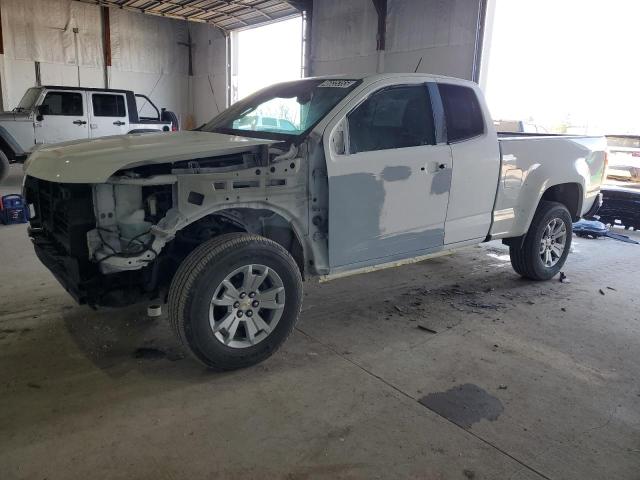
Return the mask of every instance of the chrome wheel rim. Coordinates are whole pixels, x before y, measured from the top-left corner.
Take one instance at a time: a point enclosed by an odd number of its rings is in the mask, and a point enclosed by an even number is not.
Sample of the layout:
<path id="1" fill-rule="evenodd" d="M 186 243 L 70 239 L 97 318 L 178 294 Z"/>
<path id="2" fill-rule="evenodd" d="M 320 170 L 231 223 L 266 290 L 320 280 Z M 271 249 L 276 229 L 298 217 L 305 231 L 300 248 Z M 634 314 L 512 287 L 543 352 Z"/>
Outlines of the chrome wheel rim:
<path id="1" fill-rule="evenodd" d="M 216 289 L 210 303 L 209 318 L 211 328 L 216 338 L 226 346 L 233 348 L 246 348 L 257 344 L 267 338 L 275 328 L 282 316 L 285 304 L 285 289 L 281 278 L 274 270 L 266 266 L 258 264 L 252 264 L 238 268 L 229 274 L 225 278 Z"/>
<path id="2" fill-rule="evenodd" d="M 540 257 L 545 267 L 549 268 L 555 266 L 560 260 L 564 252 L 566 246 L 567 230 L 564 222 L 558 218 L 554 218 L 545 226 L 540 243 Z"/>

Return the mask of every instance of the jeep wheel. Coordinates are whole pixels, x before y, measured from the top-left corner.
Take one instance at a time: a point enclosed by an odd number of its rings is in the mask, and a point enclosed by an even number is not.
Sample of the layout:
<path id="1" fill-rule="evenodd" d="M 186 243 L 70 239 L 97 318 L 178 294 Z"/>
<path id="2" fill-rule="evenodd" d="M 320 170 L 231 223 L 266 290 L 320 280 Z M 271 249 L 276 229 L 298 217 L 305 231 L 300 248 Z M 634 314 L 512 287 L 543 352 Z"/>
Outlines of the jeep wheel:
<path id="1" fill-rule="evenodd" d="M 522 276 L 534 280 L 549 280 L 558 273 L 564 264 L 569 253 L 572 239 L 572 220 L 569 212 L 564 205 L 556 202 L 542 201 L 536 212 L 522 245 L 512 245 L 509 250 L 512 265 L 515 271 Z"/>
<path id="2" fill-rule="evenodd" d="M 302 278 L 296 262 L 282 246 L 264 237 L 241 233 L 233 233 L 217 237 L 203 244 L 195 250 L 183 261 L 175 275 L 169 290 L 169 315 L 171 323 L 178 337 L 196 359 L 208 367 L 217 370 L 229 370 L 246 367 L 263 361 L 275 352 L 291 333 L 299 315 L 302 302 Z"/>
<path id="3" fill-rule="evenodd" d="M 9 173 L 10 167 L 9 161 L 5 153 L 1 150 L 0 151 L 0 183 L 7 177 Z"/>

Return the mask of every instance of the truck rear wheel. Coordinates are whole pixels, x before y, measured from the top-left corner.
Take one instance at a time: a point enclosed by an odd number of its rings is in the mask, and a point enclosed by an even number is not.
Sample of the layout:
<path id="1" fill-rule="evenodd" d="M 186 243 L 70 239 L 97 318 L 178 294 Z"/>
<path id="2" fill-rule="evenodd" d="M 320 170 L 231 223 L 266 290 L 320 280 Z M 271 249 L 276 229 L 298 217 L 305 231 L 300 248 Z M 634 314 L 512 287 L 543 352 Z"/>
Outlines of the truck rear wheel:
<path id="1" fill-rule="evenodd" d="M 558 273 L 563 266 L 569 253 L 572 239 L 572 221 L 570 213 L 564 205 L 557 202 L 541 201 L 522 244 L 518 245 L 511 245 L 509 250 L 512 266 L 517 273 L 526 278 L 534 280 L 549 280 Z"/>
<path id="2" fill-rule="evenodd" d="M 5 153 L 1 150 L 0 151 L 0 183 L 7 177 L 9 173 L 10 165 L 9 161 Z"/>
<path id="3" fill-rule="evenodd" d="M 175 332 L 185 347 L 204 365 L 215 370 L 230 370 L 250 366 L 265 360 L 277 350 L 290 334 L 298 318 L 302 302 L 302 281 L 300 272 L 294 259 L 281 245 L 263 237 L 242 233 L 232 233 L 217 237 L 203 244 L 191 253 L 181 264 L 170 286 L 168 303 L 170 321 Z"/>

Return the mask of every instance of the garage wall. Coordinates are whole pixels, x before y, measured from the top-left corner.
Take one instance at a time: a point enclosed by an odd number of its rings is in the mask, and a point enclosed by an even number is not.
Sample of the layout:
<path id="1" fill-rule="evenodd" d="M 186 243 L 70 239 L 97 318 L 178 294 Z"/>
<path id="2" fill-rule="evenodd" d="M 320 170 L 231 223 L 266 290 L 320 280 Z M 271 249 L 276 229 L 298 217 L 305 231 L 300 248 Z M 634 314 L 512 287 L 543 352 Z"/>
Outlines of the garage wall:
<path id="1" fill-rule="evenodd" d="M 377 16 L 372 0 L 324 0 L 314 2 L 311 50 L 311 71 L 313 75 L 334 74 L 340 73 L 351 74 L 373 73 L 379 70 L 387 72 L 413 72 L 422 56 L 422 61 L 418 71 L 472 79 L 478 18 L 481 0 L 388 0 L 386 50 L 381 60 L 376 50 Z"/>
<path id="2" fill-rule="evenodd" d="M 160 107 L 165 107 L 176 112 L 185 126 L 201 123 L 214 114 L 216 101 L 223 109 L 226 99 L 225 70 L 226 60 L 225 38 L 223 32 L 211 25 L 190 23 L 110 8 L 112 65 L 106 75 L 109 88 L 130 89 L 147 95 Z M 40 62 L 41 84 L 78 86 L 78 67 L 81 87 L 105 87 L 102 21 L 100 6 L 67 0 L 3 0 L 0 4 L 5 52 L 0 61 L 0 75 L 3 108 L 8 111 L 16 105 L 27 88 L 36 84 L 35 61 Z M 193 44 L 194 77 L 188 77 L 188 48 L 177 42 L 187 43 L 190 31 Z M 212 96 L 208 78 L 212 78 L 216 99 Z"/>

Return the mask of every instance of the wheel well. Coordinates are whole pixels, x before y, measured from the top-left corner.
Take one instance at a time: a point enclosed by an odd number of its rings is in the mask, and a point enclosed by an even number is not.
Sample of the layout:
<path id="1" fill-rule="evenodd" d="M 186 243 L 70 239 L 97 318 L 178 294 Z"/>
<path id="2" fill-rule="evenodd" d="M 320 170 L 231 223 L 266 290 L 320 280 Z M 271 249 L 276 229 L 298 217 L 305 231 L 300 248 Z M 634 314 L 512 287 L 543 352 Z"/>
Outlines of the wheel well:
<path id="1" fill-rule="evenodd" d="M 558 202 L 566 206 L 572 217 L 573 221 L 577 221 L 580 217 L 582 206 L 582 187 L 576 183 L 566 183 L 564 184 L 554 185 L 546 190 L 542 196 L 541 201 L 553 201 Z"/>
<path id="2" fill-rule="evenodd" d="M 293 257 L 298 265 L 304 278 L 304 267 L 305 263 L 303 247 L 295 231 L 289 222 L 279 214 L 267 209 L 236 208 L 222 211 L 204 217 L 185 228 L 179 234 L 180 238 L 196 246 L 205 241 L 218 235 L 235 232 L 245 232 L 259 235 L 274 241 L 284 247 Z"/>
<path id="3" fill-rule="evenodd" d="M 0 137 L 0 149 L 6 156 L 9 161 L 13 161 L 16 159 L 16 155 L 12 148 L 9 145 L 5 139 L 1 136 Z"/>

